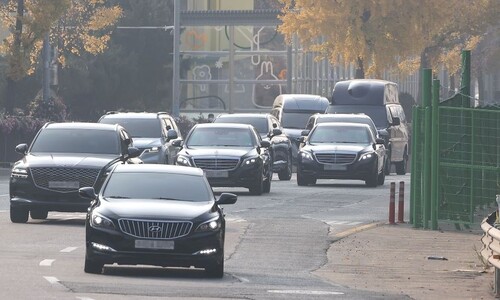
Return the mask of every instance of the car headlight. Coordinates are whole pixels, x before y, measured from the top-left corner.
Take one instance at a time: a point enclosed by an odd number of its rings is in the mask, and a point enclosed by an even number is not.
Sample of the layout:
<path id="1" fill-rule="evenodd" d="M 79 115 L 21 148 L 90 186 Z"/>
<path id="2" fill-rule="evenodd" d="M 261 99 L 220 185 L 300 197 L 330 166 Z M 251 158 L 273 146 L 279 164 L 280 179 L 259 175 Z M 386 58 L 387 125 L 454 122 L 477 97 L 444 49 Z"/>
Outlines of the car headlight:
<path id="1" fill-rule="evenodd" d="M 116 229 L 114 223 L 108 218 L 103 216 L 103 215 L 96 213 L 92 213 L 90 219 L 90 223 L 92 227 L 99 228 L 115 230 Z"/>
<path id="2" fill-rule="evenodd" d="M 28 173 L 26 168 L 18 166 L 16 166 L 12 168 L 11 173 L 11 177 L 18 178 L 26 178 L 28 177 Z"/>
<path id="3" fill-rule="evenodd" d="M 222 224 L 221 222 L 221 218 L 220 217 L 216 217 L 202 223 L 197 227 L 195 231 L 198 232 L 205 232 L 216 231 L 220 229 Z"/>
<path id="4" fill-rule="evenodd" d="M 359 161 L 368 160 L 376 156 L 375 155 L 374 153 L 366 153 L 362 155 L 361 155 L 359 159 Z"/>
<path id="5" fill-rule="evenodd" d="M 187 166 L 192 166 L 188 157 L 182 155 L 178 155 L 176 160 L 176 164 L 178 165 Z"/>
<path id="6" fill-rule="evenodd" d="M 249 157 L 251 158 L 247 158 L 243 160 L 243 166 L 247 166 L 252 165 L 256 163 L 257 159 L 256 157 Z"/>
<path id="7" fill-rule="evenodd" d="M 313 160 L 312 154 L 308 152 L 300 152 L 300 157 L 301 155 L 302 160 Z"/>

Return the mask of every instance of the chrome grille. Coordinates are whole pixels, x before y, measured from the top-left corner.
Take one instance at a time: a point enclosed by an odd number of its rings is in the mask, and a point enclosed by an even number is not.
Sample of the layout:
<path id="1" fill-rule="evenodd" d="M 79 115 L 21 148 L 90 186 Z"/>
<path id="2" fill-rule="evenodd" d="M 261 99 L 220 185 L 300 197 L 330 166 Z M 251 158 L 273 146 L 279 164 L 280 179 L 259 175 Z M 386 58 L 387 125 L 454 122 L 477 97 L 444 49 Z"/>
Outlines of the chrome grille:
<path id="1" fill-rule="evenodd" d="M 36 167 L 30 169 L 32 177 L 36 186 L 46 189 L 61 192 L 68 192 L 77 191 L 81 187 L 87 187 L 94 186 L 101 169 L 74 168 L 56 167 Z M 71 187 L 49 187 L 49 181 L 58 182 L 79 182 L 79 188 Z"/>
<path id="2" fill-rule="evenodd" d="M 139 238 L 160 239 L 169 239 L 178 238 L 187 235 L 190 231 L 193 225 L 192 222 L 188 222 L 184 221 L 180 222 L 156 221 L 139 220 L 127 219 L 119 219 L 118 222 L 119 222 L 120 230 L 126 234 Z"/>
<path id="3" fill-rule="evenodd" d="M 315 155 L 318 162 L 326 164 L 345 164 L 352 163 L 356 158 L 356 154 L 342 153 L 316 153 Z"/>
<path id="4" fill-rule="evenodd" d="M 216 158 L 203 159 L 199 158 L 194 158 L 194 162 L 196 166 L 202 169 L 217 170 L 230 170 L 236 168 L 239 162 L 239 159 Z"/>

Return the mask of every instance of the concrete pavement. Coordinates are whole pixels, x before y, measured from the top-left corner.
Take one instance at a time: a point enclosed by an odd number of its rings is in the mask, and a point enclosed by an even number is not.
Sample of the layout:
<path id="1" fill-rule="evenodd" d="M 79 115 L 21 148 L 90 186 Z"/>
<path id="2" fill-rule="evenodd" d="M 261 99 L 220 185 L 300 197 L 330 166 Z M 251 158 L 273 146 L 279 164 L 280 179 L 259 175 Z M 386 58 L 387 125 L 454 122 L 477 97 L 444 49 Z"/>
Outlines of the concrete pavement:
<path id="1" fill-rule="evenodd" d="M 402 298 L 406 296 L 415 299 L 496 299 L 494 293 L 494 268 L 484 264 L 480 255 L 482 231 L 480 227 L 458 231 L 453 229 L 436 231 L 417 229 L 408 224 L 372 224 L 358 230 L 342 236 L 332 236 L 333 242 L 328 252 L 328 263 L 313 274 L 335 283 L 358 289 L 395 294 L 401 294 Z"/>

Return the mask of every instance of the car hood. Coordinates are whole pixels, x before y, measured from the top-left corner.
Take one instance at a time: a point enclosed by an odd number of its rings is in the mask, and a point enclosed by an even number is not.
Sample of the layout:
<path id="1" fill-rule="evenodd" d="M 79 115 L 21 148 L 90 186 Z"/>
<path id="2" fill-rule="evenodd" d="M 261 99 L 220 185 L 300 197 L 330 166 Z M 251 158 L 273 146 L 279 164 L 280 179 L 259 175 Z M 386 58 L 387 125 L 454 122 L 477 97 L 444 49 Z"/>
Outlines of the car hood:
<path id="1" fill-rule="evenodd" d="M 161 145 L 161 139 L 159 138 L 133 138 L 133 142 L 134 146 L 138 148 L 142 148 L 157 147 Z"/>
<path id="2" fill-rule="evenodd" d="M 360 152 L 370 146 L 366 144 L 353 144 L 340 143 L 336 144 L 321 144 L 311 145 L 309 144 L 301 149 L 306 150 L 312 151 L 317 153 L 326 152 L 336 151 L 355 152 Z"/>
<path id="3" fill-rule="evenodd" d="M 178 153 L 180 154 L 184 153 L 193 157 L 204 156 L 217 156 L 224 157 L 222 156 L 229 157 L 238 157 L 238 158 L 250 153 L 250 152 L 255 151 L 255 148 L 220 148 L 222 147 L 214 148 L 209 148 L 199 147 L 193 148 L 188 148 L 182 149 L 182 153 Z"/>
<path id="4" fill-rule="evenodd" d="M 133 199 L 118 199 L 120 200 L 107 201 L 103 201 L 102 205 L 98 209 L 99 212 L 105 215 L 115 218 L 132 218 L 166 220 L 192 220 L 210 211 L 214 204 L 212 201 L 202 202 L 194 202 L 167 200 Z"/>
<path id="5" fill-rule="evenodd" d="M 119 156 L 115 154 L 105 154 L 97 155 L 99 154 L 81 153 L 74 153 L 42 154 L 38 154 L 32 153 L 27 155 L 22 159 L 23 163 L 29 167 L 71 167 L 102 168 L 112 160 Z"/>

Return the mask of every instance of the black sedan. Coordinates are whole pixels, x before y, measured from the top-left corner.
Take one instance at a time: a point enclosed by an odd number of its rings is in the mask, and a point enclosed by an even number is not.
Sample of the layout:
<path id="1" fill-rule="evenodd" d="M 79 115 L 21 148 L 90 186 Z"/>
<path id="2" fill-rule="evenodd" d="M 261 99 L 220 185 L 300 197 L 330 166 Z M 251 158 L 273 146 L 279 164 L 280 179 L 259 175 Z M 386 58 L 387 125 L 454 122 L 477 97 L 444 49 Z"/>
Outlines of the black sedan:
<path id="1" fill-rule="evenodd" d="M 238 196 L 223 192 L 217 200 L 201 169 L 176 166 L 143 164 L 141 165 L 117 165 L 110 173 L 98 195 L 92 187 L 86 187 L 79 190 L 81 197 L 92 200 L 86 219 L 86 251 L 84 271 L 88 273 L 101 273 L 104 264 L 147 265 L 204 268 L 210 277 L 222 277 L 224 270 L 224 252 L 225 220 L 220 204 L 234 204 Z"/>
<path id="2" fill-rule="evenodd" d="M 272 176 L 272 170 L 270 154 L 268 148 L 271 142 L 262 140 L 255 128 L 251 125 L 245 124 L 223 123 L 196 124 L 187 135 L 185 143 L 176 160 L 176 165 L 198 167 L 204 170 L 209 182 L 212 187 L 244 187 L 249 189 L 250 193 L 257 195 L 270 192 Z"/>
<path id="3" fill-rule="evenodd" d="M 311 184 L 315 184 L 317 179 L 355 179 L 364 180 L 367 186 L 374 187 L 384 184 L 385 178 L 384 166 L 385 154 L 384 140 L 375 137 L 369 126 L 365 124 L 345 123 L 320 123 L 315 126 L 306 138 L 303 137 L 304 145 L 300 150 L 298 156 L 297 183 L 301 186 Z M 303 134 L 307 134 L 306 130 Z"/>

